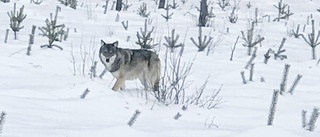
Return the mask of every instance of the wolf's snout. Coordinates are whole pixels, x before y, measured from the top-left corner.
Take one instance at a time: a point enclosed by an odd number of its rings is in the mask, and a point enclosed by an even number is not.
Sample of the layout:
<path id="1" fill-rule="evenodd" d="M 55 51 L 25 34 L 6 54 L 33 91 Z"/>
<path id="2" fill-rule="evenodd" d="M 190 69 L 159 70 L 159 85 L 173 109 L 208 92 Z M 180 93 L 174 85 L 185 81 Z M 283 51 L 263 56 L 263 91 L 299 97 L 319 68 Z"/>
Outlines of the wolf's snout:
<path id="1" fill-rule="evenodd" d="M 111 59 L 106 59 L 106 62 L 109 62 L 110 60 Z"/>

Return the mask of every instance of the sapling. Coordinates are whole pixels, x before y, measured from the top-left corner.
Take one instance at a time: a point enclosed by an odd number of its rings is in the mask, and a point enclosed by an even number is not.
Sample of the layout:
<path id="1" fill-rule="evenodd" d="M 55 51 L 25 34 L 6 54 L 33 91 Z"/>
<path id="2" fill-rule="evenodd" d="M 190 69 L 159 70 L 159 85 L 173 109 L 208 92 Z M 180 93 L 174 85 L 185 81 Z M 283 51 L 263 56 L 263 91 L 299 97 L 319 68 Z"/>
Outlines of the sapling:
<path id="1" fill-rule="evenodd" d="M 224 11 L 226 7 L 230 6 L 230 0 L 218 0 L 218 3 L 217 3 L 223 11 Z"/>
<path id="2" fill-rule="evenodd" d="M 123 1 L 122 5 L 123 3 L 123 11 L 127 11 L 129 7 L 130 7 L 134 4 L 130 4 L 129 5 L 128 0 L 125 0 L 125 4 Z"/>
<path id="3" fill-rule="evenodd" d="M 249 10 L 252 6 L 251 2 L 249 1 L 246 5 Z"/>
<path id="4" fill-rule="evenodd" d="M 233 57 L 236 47 L 238 41 L 240 36 L 238 36 L 236 40 L 232 49 L 230 60 L 231 62 L 233 59 Z"/>
<path id="5" fill-rule="evenodd" d="M 94 62 L 90 69 L 90 76 L 91 80 L 92 78 L 97 76 L 96 73 L 97 63 L 99 62 L 95 61 Z"/>
<path id="6" fill-rule="evenodd" d="M 237 16 L 236 12 L 239 8 L 239 3 L 241 2 L 236 3 L 238 2 L 234 1 L 234 6 L 233 4 L 231 8 L 232 10 L 228 18 L 229 18 L 230 23 L 236 23 L 238 19 L 238 14 Z"/>
<path id="7" fill-rule="evenodd" d="M 290 65 L 289 64 L 285 64 L 285 65 L 283 73 L 282 80 L 280 86 L 280 94 L 284 94 L 282 93 L 286 92 L 286 88 L 288 76 Z"/>
<path id="8" fill-rule="evenodd" d="M 23 13 L 24 9 L 24 5 L 18 10 L 20 11 L 16 11 L 16 3 L 14 3 L 14 7 L 13 11 L 9 12 L 11 13 L 7 12 L 7 13 L 10 19 L 10 26 L 12 30 L 14 33 L 14 38 L 16 41 L 17 37 L 17 32 L 19 32 L 22 28 L 23 30 L 24 26 L 20 26 L 22 21 L 27 17 L 27 15 Z"/>
<path id="9" fill-rule="evenodd" d="M 304 129 L 307 125 L 307 121 L 306 123 L 307 120 L 306 117 L 307 111 L 306 110 L 302 110 L 302 114 L 301 112 L 302 116 L 302 126 Z"/>
<path id="10" fill-rule="evenodd" d="M 122 21 L 121 23 L 125 30 L 128 30 L 128 23 L 129 21 L 127 19 L 126 21 Z"/>
<path id="11" fill-rule="evenodd" d="M 144 17 L 148 17 L 149 16 L 151 12 L 148 12 L 147 9 L 147 4 L 143 2 L 141 6 L 140 4 L 140 7 L 138 9 L 138 11 L 137 11 L 140 16 Z"/>
<path id="12" fill-rule="evenodd" d="M 29 34 L 29 44 L 27 48 L 27 53 L 26 53 L 29 57 L 31 54 L 31 49 L 33 42 L 33 35 L 31 34 Z"/>
<path id="13" fill-rule="evenodd" d="M 106 0 L 106 4 L 102 6 L 104 9 L 104 14 L 108 13 L 107 12 L 109 0 Z"/>
<path id="14" fill-rule="evenodd" d="M 173 9 L 175 9 L 179 7 L 179 6 L 176 2 L 176 0 L 174 0 L 171 2 L 173 3 L 168 6 L 171 7 Z"/>
<path id="15" fill-rule="evenodd" d="M 7 43 L 9 31 L 9 29 L 6 29 L 6 31 L 4 43 Z"/>
<path id="16" fill-rule="evenodd" d="M 111 6 L 111 10 L 114 10 L 115 5 L 116 1 L 113 1 L 112 5 Z"/>
<path id="17" fill-rule="evenodd" d="M 66 30 L 63 36 L 65 37 L 63 38 L 65 42 L 69 36 L 69 30 L 71 29 L 67 28 L 67 32 Z"/>
<path id="18" fill-rule="evenodd" d="M 289 19 L 290 16 L 294 14 L 290 11 L 290 6 L 288 4 L 282 3 L 282 0 L 280 0 L 277 5 L 274 5 L 274 6 L 278 11 L 278 17 L 273 20 L 274 21 L 278 21 L 279 23 L 280 19 Z"/>
<path id="19" fill-rule="evenodd" d="M 152 34 L 154 30 L 154 25 L 151 30 L 148 30 L 147 19 L 145 19 L 144 27 L 144 31 L 141 27 L 140 30 L 140 34 L 138 31 L 136 34 L 138 41 L 135 43 L 137 44 L 143 49 L 151 49 L 157 45 L 158 44 L 152 44 L 153 40 L 152 36 L 151 38 L 151 34 Z"/>
<path id="20" fill-rule="evenodd" d="M 314 131 L 315 127 L 315 125 L 319 116 L 320 113 L 319 108 L 314 108 L 309 120 L 308 127 L 308 129 L 306 130 L 313 131 Z"/>
<path id="21" fill-rule="evenodd" d="M 250 74 L 249 81 L 253 81 L 254 67 L 255 64 L 254 63 L 250 65 Z"/>
<path id="22" fill-rule="evenodd" d="M 198 46 L 198 52 L 204 51 L 204 50 L 208 45 L 212 43 L 213 39 L 213 37 L 209 36 L 209 39 L 207 35 L 206 34 L 203 38 L 202 27 L 199 26 L 199 31 L 198 42 L 195 41 L 193 37 L 190 38 L 193 43 L 197 48 Z"/>
<path id="23" fill-rule="evenodd" d="M 305 110 L 302 111 L 302 127 L 306 129 L 306 130 L 313 131 L 314 131 L 314 130 L 316 126 L 317 125 L 315 125 L 320 114 L 319 108 L 314 108 L 309 120 L 310 121 L 307 121 L 306 116 L 307 111 Z"/>
<path id="24" fill-rule="evenodd" d="M 269 59 L 270 59 L 271 55 L 273 52 L 273 50 L 271 48 L 269 49 L 268 50 L 264 55 L 264 63 L 267 64 Z"/>
<path id="25" fill-rule="evenodd" d="M 243 84 L 247 84 L 247 81 L 246 81 L 244 73 L 246 72 L 242 71 L 240 72 L 243 83 Z"/>
<path id="26" fill-rule="evenodd" d="M 238 19 L 238 15 L 235 13 L 236 9 L 236 7 L 232 7 L 232 13 L 231 11 L 229 18 L 228 16 L 230 23 L 236 23 Z"/>
<path id="27" fill-rule="evenodd" d="M 318 30 L 318 34 L 315 33 L 315 27 L 314 20 L 311 20 L 312 26 L 312 32 L 308 34 L 308 40 L 304 34 L 301 34 L 301 35 L 306 43 L 312 48 L 312 59 L 315 60 L 316 58 L 316 48 L 319 44 L 320 46 L 319 36 L 320 38 L 320 30 Z"/>
<path id="28" fill-rule="evenodd" d="M 168 20 L 172 18 L 172 16 L 174 13 L 173 12 L 169 14 L 170 10 L 170 7 L 168 3 L 167 4 L 165 10 L 166 10 L 166 14 L 165 15 L 161 14 L 162 17 L 166 19 L 166 22 L 168 22 Z"/>
<path id="29" fill-rule="evenodd" d="M 302 75 L 298 74 L 293 84 L 289 90 L 288 92 L 291 94 L 293 94 L 294 89 L 295 89 L 299 82 L 302 77 Z"/>
<path id="30" fill-rule="evenodd" d="M 31 35 L 30 40 L 30 44 L 34 44 L 34 39 L 36 27 L 37 26 L 33 25 L 32 28 L 31 34 L 29 35 Z"/>
<path id="31" fill-rule="evenodd" d="M 255 49 L 251 57 L 247 63 L 245 67 L 245 69 L 249 69 L 247 68 L 251 65 L 249 64 L 252 64 L 257 55 L 256 52 L 257 54 L 257 49 L 259 48 L 255 47 Z"/>
<path id="32" fill-rule="evenodd" d="M 63 30 L 65 26 L 64 24 L 57 25 L 57 19 L 59 8 L 61 11 L 60 7 L 57 6 L 56 11 L 54 17 L 54 19 L 52 13 L 50 13 L 50 20 L 47 18 L 45 22 L 46 22 L 46 26 L 44 27 L 39 27 L 39 29 L 42 33 L 43 34 L 39 34 L 48 38 L 48 44 L 40 46 L 43 47 L 41 48 L 45 47 L 49 48 L 56 47 L 60 49 L 61 50 L 63 50 L 63 48 L 55 44 L 52 43 L 55 41 L 59 41 L 59 39 L 57 39 L 61 36 L 59 35 L 63 35 Z"/>
<path id="33" fill-rule="evenodd" d="M 279 47 L 277 51 L 277 52 L 274 53 L 274 58 L 275 60 L 279 58 L 282 60 L 285 59 L 287 59 L 287 55 L 283 55 L 283 53 L 287 50 L 283 49 L 284 44 L 286 40 L 286 38 L 283 38 Z"/>
<path id="34" fill-rule="evenodd" d="M 180 43 L 178 45 L 178 40 L 180 36 L 179 35 L 175 35 L 175 29 L 172 29 L 171 32 L 171 36 L 165 36 L 164 38 L 166 43 L 163 43 L 164 45 L 168 47 L 171 51 L 172 52 L 174 52 L 174 49 L 180 47 L 184 46 L 184 44 Z"/>
<path id="35" fill-rule="evenodd" d="M 299 38 L 300 34 L 299 30 L 300 32 L 300 24 L 298 24 L 296 30 L 291 29 L 293 30 L 291 30 L 291 34 L 296 38 Z"/>
<path id="36" fill-rule="evenodd" d="M 273 125 L 273 122 L 276 109 L 277 101 L 278 103 L 279 90 L 274 90 L 272 98 L 272 100 L 269 112 L 267 125 Z"/>
<path id="37" fill-rule="evenodd" d="M 251 21 L 250 26 L 247 30 L 245 35 L 245 33 L 246 32 L 242 31 L 241 30 L 242 38 L 245 42 L 243 45 L 243 46 L 248 47 L 248 56 L 250 56 L 252 52 L 252 48 L 253 48 L 258 44 L 262 42 L 265 38 L 259 35 L 255 35 L 254 37 L 254 32 L 255 28 L 254 27 L 254 23 L 252 22 Z"/>

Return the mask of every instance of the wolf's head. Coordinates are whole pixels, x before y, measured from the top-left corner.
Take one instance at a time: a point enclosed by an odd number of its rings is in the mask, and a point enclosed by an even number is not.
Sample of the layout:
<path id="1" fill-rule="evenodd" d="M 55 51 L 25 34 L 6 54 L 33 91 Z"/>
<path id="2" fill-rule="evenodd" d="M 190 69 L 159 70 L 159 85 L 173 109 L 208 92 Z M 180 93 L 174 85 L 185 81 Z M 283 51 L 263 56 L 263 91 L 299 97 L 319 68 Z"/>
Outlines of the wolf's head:
<path id="1" fill-rule="evenodd" d="M 104 61 L 109 62 L 111 57 L 115 56 L 117 52 L 118 41 L 117 41 L 113 43 L 105 43 L 102 39 L 101 41 L 101 45 L 99 53 L 104 56 L 106 60 Z"/>

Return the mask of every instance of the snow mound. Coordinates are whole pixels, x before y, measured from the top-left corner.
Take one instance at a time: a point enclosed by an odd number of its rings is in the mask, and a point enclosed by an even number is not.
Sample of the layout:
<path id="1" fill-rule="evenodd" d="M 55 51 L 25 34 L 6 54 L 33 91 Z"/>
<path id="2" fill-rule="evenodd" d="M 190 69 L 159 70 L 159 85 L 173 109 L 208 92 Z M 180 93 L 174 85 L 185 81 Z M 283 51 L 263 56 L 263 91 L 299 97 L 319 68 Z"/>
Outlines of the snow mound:
<path id="1" fill-rule="evenodd" d="M 263 127 L 259 127 L 248 130 L 234 136 L 231 137 L 302 137 L 289 132 L 280 128 L 272 126 L 261 126 Z"/>

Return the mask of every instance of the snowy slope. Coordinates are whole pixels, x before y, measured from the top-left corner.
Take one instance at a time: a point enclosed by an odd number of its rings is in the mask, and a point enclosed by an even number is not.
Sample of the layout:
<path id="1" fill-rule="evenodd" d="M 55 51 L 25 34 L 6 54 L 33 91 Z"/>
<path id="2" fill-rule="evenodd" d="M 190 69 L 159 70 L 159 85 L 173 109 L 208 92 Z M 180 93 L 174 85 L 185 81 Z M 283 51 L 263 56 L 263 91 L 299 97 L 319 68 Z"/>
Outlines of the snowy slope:
<path id="1" fill-rule="evenodd" d="M 288 36 L 287 31 L 294 28 L 298 24 L 306 24 L 308 15 L 312 14 L 316 22 L 316 28 L 319 29 L 320 13 L 315 10 L 319 7 L 320 0 L 297 0 L 291 1 L 285 0 L 294 14 L 289 21 L 273 22 L 268 22 L 266 17 L 258 27 L 261 31 L 261 35 L 266 38 L 258 48 L 253 81 L 246 84 L 242 84 L 240 72 L 244 70 L 247 78 L 249 73 L 244 67 L 250 58 L 247 54 L 247 48 L 242 46 L 243 40 L 239 39 L 234 56 L 234 60 L 230 61 L 231 48 L 240 32 L 247 29 L 248 18 L 254 17 L 254 8 L 259 8 L 259 16 L 270 15 L 272 20 L 278 13 L 273 6 L 278 0 L 251 0 L 252 8 L 248 9 L 246 5 L 250 0 L 244 0 L 240 2 L 239 18 L 236 24 L 229 23 L 227 19 L 230 10 L 222 11 L 214 0 L 213 11 L 216 15 L 212 27 L 203 28 L 203 32 L 207 35 L 211 34 L 214 38 L 222 37 L 221 43 L 214 49 L 214 53 L 207 56 L 205 52 L 198 53 L 197 49 L 189 39 L 198 37 L 198 29 L 196 24 L 198 13 L 194 6 L 200 3 L 196 0 L 189 0 L 184 6 L 180 1 L 176 0 L 180 6 L 174 10 L 173 19 L 167 23 L 161 14 L 165 14 L 165 10 L 158 10 L 153 1 L 145 0 L 129 0 L 133 5 L 126 11 L 118 12 L 109 9 L 107 14 L 103 14 L 105 0 L 79 0 L 79 5 L 77 11 L 62 5 L 57 0 L 46 0 L 40 5 L 31 4 L 25 0 L 11 0 L 10 4 L 0 2 L 0 110 L 7 113 L 1 135 L 8 137 L 40 137 L 44 136 L 61 137 L 98 137 L 102 136 L 125 137 L 129 136 L 150 137 L 247 137 L 263 136 L 300 137 L 319 137 L 320 129 L 310 132 L 301 127 L 301 113 L 303 109 L 308 110 L 308 117 L 314 107 L 320 107 L 320 93 L 319 88 L 320 70 L 316 60 L 311 60 L 311 49 L 302 39 L 298 39 Z M 216 109 L 206 109 L 190 104 L 185 112 L 181 109 L 183 105 L 171 105 L 167 106 L 157 102 L 151 97 L 147 99 L 139 81 L 130 81 L 126 83 L 128 90 L 115 92 L 110 89 L 115 81 L 108 72 L 102 79 L 98 78 L 90 79 L 89 72 L 91 63 L 89 56 L 85 68 L 85 75 L 81 74 L 82 68 L 81 56 L 85 51 L 93 60 L 98 60 L 97 54 L 92 54 L 99 48 L 101 39 L 110 42 L 118 40 L 121 47 L 132 48 L 140 48 L 135 44 L 136 38 L 136 33 L 143 25 L 144 19 L 136 13 L 142 2 L 147 2 L 152 24 L 155 28 L 155 42 L 164 41 L 163 37 L 174 27 L 182 43 L 184 38 L 186 45 L 183 60 L 187 62 L 195 59 L 188 81 L 192 83 L 187 89 L 187 94 L 192 95 L 204 82 L 206 77 L 210 76 L 204 95 L 210 95 L 223 85 L 219 96 L 223 98 L 223 103 Z M 68 40 L 61 43 L 57 42 L 65 50 L 39 48 L 47 43 L 47 39 L 39 35 L 35 36 L 35 43 L 32 48 L 31 56 L 26 56 L 26 50 L 32 25 L 39 27 L 43 26 L 50 13 L 54 13 L 57 5 L 61 7 L 58 17 L 58 23 L 64 23 L 70 30 Z M 288 89 L 298 74 L 303 76 L 293 95 L 288 94 L 280 95 L 274 121 L 274 126 L 266 126 L 271 99 L 274 89 L 279 89 L 285 63 L 291 65 L 288 80 Z M 24 4 L 27 17 L 21 24 L 25 27 L 18 33 L 18 40 L 13 40 L 13 31 L 9 33 L 8 43 L 4 43 L 5 31 L 9 26 L 9 20 L 7 12 L 12 10 L 14 1 L 19 8 Z M 276 51 L 283 37 L 287 38 L 285 45 L 287 60 L 270 59 L 268 64 L 263 63 L 264 55 L 270 47 Z M 129 127 L 127 123 L 136 110 L 140 110 L 141 114 L 133 126 Z M 162 44 L 158 50 L 162 62 L 165 54 L 165 48 Z M 76 58 L 76 76 L 73 75 L 72 52 Z M 85 99 L 80 99 L 80 96 L 87 87 L 91 91 Z M 129 29 L 125 30 L 119 22 L 129 21 Z M 182 116 L 178 121 L 172 118 L 179 112 Z M 99 62 L 97 72 L 102 73 L 103 67 Z M 310 32 L 311 26 L 307 25 L 305 34 Z M 115 22 L 117 12 L 121 21 Z M 37 28 L 36 35 L 41 32 Z M 109 2 L 110 9 L 113 2 Z M 262 77 L 266 82 L 261 82 Z M 130 40 L 126 41 L 128 35 Z"/>

